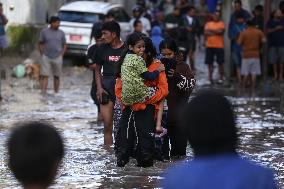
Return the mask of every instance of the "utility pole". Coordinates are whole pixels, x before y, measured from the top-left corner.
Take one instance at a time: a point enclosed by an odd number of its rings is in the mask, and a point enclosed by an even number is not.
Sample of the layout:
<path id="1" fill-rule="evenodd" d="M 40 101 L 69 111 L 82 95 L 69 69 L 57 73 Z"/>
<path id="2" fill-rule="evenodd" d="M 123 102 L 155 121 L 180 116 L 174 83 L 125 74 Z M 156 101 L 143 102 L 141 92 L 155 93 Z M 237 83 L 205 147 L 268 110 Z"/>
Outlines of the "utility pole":
<path id="1" fill-rule="evenodd" d="M 268 51 L 268 47 L 267 42 L 264 46 L 263 51 L 263 63 L 262 67 L 263 73 L 263 79 L 266 80 L 268 72 L 267 69 L 268 71 L 268 61 L 267 57 Z M 267 31 L 266 24 L 270 16 L 271 8 L 271 0 L 265 0 L 264 7 L 264 29 L 265 27 L 264 31 L 267 37 Z"/>
<path id="2" fill-rule="evenodd" d="M 225 1 L 223 1 L 222 14 L 222 19 L 225 24 L 227 29 L 226 30 L 224 35 L 224 39 L 225 45 L 224 43 L 225 55 L 225 75 L 227 79 L 230 79 L 231 75 L 231 42 L 228 36 L 228 28 L 230 20 L 231 12 L 232 8 L 232 4 L 231 1 L 227 0 Z"/>

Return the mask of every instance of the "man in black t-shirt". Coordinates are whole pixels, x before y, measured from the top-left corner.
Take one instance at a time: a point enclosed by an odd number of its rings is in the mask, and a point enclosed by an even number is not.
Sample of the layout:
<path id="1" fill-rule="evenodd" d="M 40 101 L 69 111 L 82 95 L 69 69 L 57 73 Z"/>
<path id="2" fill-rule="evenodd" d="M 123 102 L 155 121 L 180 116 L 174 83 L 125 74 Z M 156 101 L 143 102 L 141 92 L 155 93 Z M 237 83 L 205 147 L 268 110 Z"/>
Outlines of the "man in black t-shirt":
<path id="1" fill-rule="evenodd" d="M 120 39 L 120 27 L 118 23 L 114 21 L 106 22 L 102 25 L 102 37 L 105 43 L 98 49 L 100 57 L 96 64 L 95 72 L 96 72 L 97 97 L 100 103 L 101 113 L 103 118 L 104 126 L 104 145 L 112 145 L 113 143 L 112 135 L 113 119 L 113 111 L 115 99 L 115 86 L 116 78 L 118 71 L 118 62 L 122 53 L 124 52 L 126 47 Z M 100 72 L 103 67 L 103 73 Z"/>
<path id="2" fill-rule="evenodd" d="M 99 28 L 93 31 L 93 38 L 94 38 L 96 43 L 88 47 L 87 51 L 88 65 L 87 65 L 93 72 L 93 78 L 92 85 L 90 93 L 91 97 L 96 105 L 97 105 L 98 112 L 97 121 L 102 121 L 102 116 L 100 110 L 100 104 L 98 100 L 96 95 L 97 91 L 97 89 L 95 75 L 96 62 L 98 61 L 100 56 L 98 50 L 99 48 L 103 43 L 101 28 Z"/>

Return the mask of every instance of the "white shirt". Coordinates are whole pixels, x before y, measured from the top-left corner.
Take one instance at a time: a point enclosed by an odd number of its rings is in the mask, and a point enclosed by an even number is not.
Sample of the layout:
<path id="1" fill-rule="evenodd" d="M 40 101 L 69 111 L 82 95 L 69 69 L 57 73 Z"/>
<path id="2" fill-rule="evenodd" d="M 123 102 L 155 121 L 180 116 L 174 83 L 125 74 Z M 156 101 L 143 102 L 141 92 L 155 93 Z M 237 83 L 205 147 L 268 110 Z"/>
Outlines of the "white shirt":
<path id="1" fill-rule="evenodd" d="M 151 31 L 151 26 L 150 22 L 147 18 L 143 17 L 140 17 L 139 19 L 142 23 L 143 29 L 142 33 L 144 33 L 148 35 L 149 34 L 148 31 Z M 130 23 L 131 33 L 134 31 L 134 25 L 133 27 L 134 22 L 136 19 L 137 18 L 132 18 L 129 23 Z"/>
<path id="2" fill-rule="evenodd" d="M 188 21 L 189 25 L 192 25 L 193 21 L 193 17 L 191 17 L 187 15 L 186 17 Z"/>

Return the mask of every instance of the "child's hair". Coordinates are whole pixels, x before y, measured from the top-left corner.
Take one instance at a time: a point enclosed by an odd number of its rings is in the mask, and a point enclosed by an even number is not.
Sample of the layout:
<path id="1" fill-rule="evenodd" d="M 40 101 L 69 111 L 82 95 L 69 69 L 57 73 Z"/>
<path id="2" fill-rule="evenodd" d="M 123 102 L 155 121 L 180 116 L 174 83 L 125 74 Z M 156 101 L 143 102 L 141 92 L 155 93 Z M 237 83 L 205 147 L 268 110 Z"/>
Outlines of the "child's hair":
<path id="1" fill-rule="evenodd" d="M 136 32 L 133 33 L 129 35 L 128 36 L 126 42 L 128 47 L 129 45 L 132 46 L 133 46 L 138 42 L 142 40 L 143 40 L 143 35 L 142 35 L 138 33 L 134 33 Z"/>
<path id="2" fill-rule="evenodd" d="M 162 49 L 169 49 L 173 51 L 176 55 L 179 53 L 177 44 L 176 43 L 174 39 L 170 38 L 166 38 L 165 40 L 161 41 L 161 43 L 159 45 L 160 53 Z"/>
<path id="3" fill-rule="evenodd" d="M 146 61 L 146 67 L 147 67 L 153 62 L 154 58 L 158 57 L 157 56 L 157 52 L 155 46 L 154 46 L 152 41 L 149 37 L 145 36 L 143 36 L 143 37 L 145 44 L 145 52 L 144 52 L 146 56 L 145 63 Z"/>
<path id="4" fill-rule="evenodd" d="M 52 183 L 56 173 L 57 167 L 62 159 L 64 155 L 64 146 L 62 138 L 55 128 L 51 125 L 46 123 L 38 122 L 26 122 L 24 123 L 18 123 L 16 127 L 13 129 L 7 142 L 8 156 L 9 156 L 8 161 L 9 167 L 13 173 L 16 178 L 25 186 L 34 184 L 38 184 L 42 185 L 47 186 Z"/>
<path id="5" fill-rule="evenodd" d="M 144 40 L 142 34 L 136 33 L 135 32 L 127 36 L 126 43 L 127 47 L 122 53 L 119 60 L 118 65 L 118 76 L 117 74 L 118 78 L 121 72 L 121 68 L 125 57 L 129 51 L 128 47 L 130 46 L 134 46 L 137 43 L 142 40 Z"/>

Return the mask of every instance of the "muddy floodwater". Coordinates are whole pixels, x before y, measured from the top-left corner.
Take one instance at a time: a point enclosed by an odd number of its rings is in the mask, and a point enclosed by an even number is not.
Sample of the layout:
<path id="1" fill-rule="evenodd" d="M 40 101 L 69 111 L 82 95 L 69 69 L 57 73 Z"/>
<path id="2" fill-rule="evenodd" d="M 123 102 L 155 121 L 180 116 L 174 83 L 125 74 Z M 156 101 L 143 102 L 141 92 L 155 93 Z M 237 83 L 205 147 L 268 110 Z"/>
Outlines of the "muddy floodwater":
<path id="1" fill-rule="evenodd" d="M 30 89 L 31 83 L 27 78 L 21 79 L 9 78 L 2 82 L 2 91 L 5 101 L 0 104 L 0 188 L 19 188 L 19 184 L 15 180 L 7 167 L 5 144 L 11 125 L 18 121 L 33 120 L 42 120 L 52 122 L 59 130 L 63 134 L 66 144 L 67 149 L 65 158 L 56 180 L 52 188 L 159 188 L 158 183 L 164 178 L 160 175 L 166 168 L 174 164 L 177 161 L 159 162 L 155 163 L 154 167 L 148 168 L 139 168 L 135 167 L 135 161 L 131 161 L 125 168 L 117 168 L 115 165 L 115 157 L 113 151 L 104 149 L 103 144 L 103 126 L 96 123 L 97 111 L 95 106 L 89 96 L 90 86 L 92 76 L 90 71 L 83 68 L 65 67 L 60 93 L 55 95 L 52 91 L 52 85 L 49 86 L 49 95 L 44 100 L 39 94 L 38 89 Z M 267 96 L 234 95 L 234 93 L 228 93 L 228 97 L 235 107 L 240 138 L 240 145 L 239 152 L 245 156 L 250 158 L 254 161 L 272 168 L 275 172 L 275 176 L 280 187 L 284 188 L 284 121 L 283 114 L 280 113 L 280 99 L 277 95 Z M 189 158 L 192 156 L 189 148 L 188 153 Z"/>

